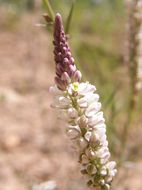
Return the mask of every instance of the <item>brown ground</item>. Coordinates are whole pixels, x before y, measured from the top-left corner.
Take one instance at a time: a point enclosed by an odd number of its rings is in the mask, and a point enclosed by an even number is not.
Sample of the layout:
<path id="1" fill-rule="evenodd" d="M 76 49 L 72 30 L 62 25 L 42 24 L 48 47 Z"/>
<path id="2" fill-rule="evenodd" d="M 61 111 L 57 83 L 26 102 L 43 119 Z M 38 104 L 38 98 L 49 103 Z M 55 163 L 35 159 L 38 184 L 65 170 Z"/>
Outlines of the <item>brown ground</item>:
<path id="1" fill-rule="evenodd" d="M 53 60 L 51 56 L 51 37 L 46 31 L 34 26 L 38 19 L 32 16 L 28 16 L 21 19 L 18 25 L 11 29 L 1 29 L 0 32 L 0 112 L 0 190 L 25 190 L 32 189 L 32 186 L 39 183 L 50 180 L 55 180 L 61 190 L 86 190 L 84 179 L 81 178 L 76 160 L 70 148 L 69 143 L 64 131 L 65 128 L 60 121 L 58 121 L 54 115 L 54 111 L 50 107 L 50 105 L 52 98 L 48 91 L 49 86 L 53 84 Z M 120 172 L 119 176 L 115 183 L 117 183 L 117 189 L 115 186 L 114 190 L 142 190 L 141 184 L 142 172 L 142 163 L 140 162 Z"/>

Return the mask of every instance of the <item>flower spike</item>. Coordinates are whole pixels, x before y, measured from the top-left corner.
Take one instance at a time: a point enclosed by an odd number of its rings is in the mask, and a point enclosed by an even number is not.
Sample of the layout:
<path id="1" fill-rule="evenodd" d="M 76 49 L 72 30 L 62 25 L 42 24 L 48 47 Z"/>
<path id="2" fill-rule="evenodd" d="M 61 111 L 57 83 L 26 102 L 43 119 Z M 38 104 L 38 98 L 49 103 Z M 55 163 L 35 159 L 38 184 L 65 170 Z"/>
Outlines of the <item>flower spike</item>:
<path id="1" fill-rule="evenodd" d="M 68 45 L 66 35 L 65 37 L 64 27 L 63 27 L 61 15 L 58 13 L 57 13 L 55 18 L 54 33 L 54 42 L 53 40 L 54 48 L 54 57 L 56 65 L 56 73 L 55 82 L 60 90 L 65 90 L 68 84 L 72 82 L 79 82 L 81 79 L 81 75 L 80 71 L 77 70 L 75 65 L 74 63 L 74 59 L 71 54 L 70 49 Z"/>
<path id="2" fill-rule="evenodd" d="M 88 186 L 98 187 L 102 190 L 109 190 L 113 178 L 117 172 L 116 168 L 116 163 L 113 161 L 109 161 L 110 153 L 108 147 L 108 143 L 106 135 L 106 129 L 105 120 L 103 116 L 103 112 L 100 111 L 101 107 L 101 103 L 99 101 L 99 96 L 96 92 L 96 87 L 88 82 L 81 82 L 81 71 L 77 70 L 69 47 L 67 41 L 67 39 L 65 35 L 61 17 L 60 14 L 56 14 L 55 20 L 54 33 L 54 52 L 56 67 L 55 86 L 50 87 L 50 91 L 54 97 L 54 101 L 52 107 L 57 109 L 59 112 L 59 118 L 63 119 L 67 124 L 67 134 L 72 141 L 75 148 L 78 154 L 78 158 L 81 166 L 81 173 L 87 176 L 88 180 L 87 182 Z"/>

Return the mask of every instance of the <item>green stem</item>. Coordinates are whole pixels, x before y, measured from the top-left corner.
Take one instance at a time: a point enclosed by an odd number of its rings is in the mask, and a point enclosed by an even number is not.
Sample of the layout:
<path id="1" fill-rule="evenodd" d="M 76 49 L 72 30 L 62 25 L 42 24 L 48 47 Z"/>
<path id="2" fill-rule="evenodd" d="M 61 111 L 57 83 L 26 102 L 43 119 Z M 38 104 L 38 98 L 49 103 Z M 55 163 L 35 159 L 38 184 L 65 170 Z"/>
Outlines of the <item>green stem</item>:
<path id="1" fill-rule="evenodd" d="M 45 5 L 47 9 L 49 15 L 52 20 L 53 22 L 55 17 L 54 12 L 49 1 L 50 0 L 43 0 L 43 2 Z"/>
<path id="2" fill-rule="evenodd" d="M 70 27 L 71 23 L 71 18 L 72 20 L 73 13 L 75 2 L 75 0 L 73 0 L 71 8 L 68 16 L 65 29 L 65 33 L 68 34 L 69 34 Z"/>

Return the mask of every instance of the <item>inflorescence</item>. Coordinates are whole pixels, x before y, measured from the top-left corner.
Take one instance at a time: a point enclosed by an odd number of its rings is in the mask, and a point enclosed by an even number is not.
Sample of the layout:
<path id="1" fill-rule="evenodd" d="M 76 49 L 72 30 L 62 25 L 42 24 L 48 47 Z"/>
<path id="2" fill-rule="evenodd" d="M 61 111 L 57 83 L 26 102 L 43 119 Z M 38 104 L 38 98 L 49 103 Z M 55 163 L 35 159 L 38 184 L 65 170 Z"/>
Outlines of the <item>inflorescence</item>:
<path id="1" fill-rule="evenodd" d="M 105 120 L 103 116 L 103 112 L 100 111 L 101 107 L 101 103 L 99 101 L 99 96 L 96 92 L 96 87 L 88 82 L 81 82 L 81 73 L 76 67 L 65 35 L 61 17 L 60 14 L 56 14 L 55 20 L 54 31 L 54 56 L 56 67 L 55 86 L 50 87 L 50 91 L 54 96 L 54 100 L 51 106 L 58 110 L 60 118 L 64 120 L 67 124 L 67 134 L 71 139 L 76 150 L 78 154 L 79 161 L 81 165 L 81 173 L 87 176 L 87 182 L 88 186 L 98 187 L 102 190 L 108 190 L 114 177 L 117 172 L 116 168 L 116 163 L 113 161 L 109 161 L 110 153 L 108 147 L 108 142 L 106 136 L 106 129 Z"/>

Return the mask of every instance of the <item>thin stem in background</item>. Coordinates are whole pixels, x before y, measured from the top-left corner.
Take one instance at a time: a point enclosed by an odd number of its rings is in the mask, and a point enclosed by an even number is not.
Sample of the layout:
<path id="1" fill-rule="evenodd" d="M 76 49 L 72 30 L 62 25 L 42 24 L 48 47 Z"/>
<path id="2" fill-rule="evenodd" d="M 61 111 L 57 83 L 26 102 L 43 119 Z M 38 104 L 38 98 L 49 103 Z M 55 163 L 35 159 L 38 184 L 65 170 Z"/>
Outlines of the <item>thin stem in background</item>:
<path id="1" fill-rule="evenodd" d="M 138 53 L 139 43 L 140 43 L 137 39 L 137 35 L 139 34 L 140 26 L 139 18 L 135 16 L 139 13 L 138 4 L 141 1 L 138 1 L 140 0 L 136 0 L 132 1 L 128 1 L 127 4 L 128 13 L 127 32 L 128 36 L 127 43 L 126 52 L 125 61 L 129 67 L 130 87 L 131 92 L 129 102 L 127 114 L 127 119 L 126 124 L 125 124 L 123 129 L 122 144 L 122 150 L 121 155 L 120 164 L 127 159 L 126 152 L 127 142 L 129 130 L 132 122 L 134 112 L 138 102 L 138 91 L 139 91 L 137 87 L 138 81 L 138 75 L 139 69 L 138 65 L 139 65 L 138 59 L 139 57 Z"/>

